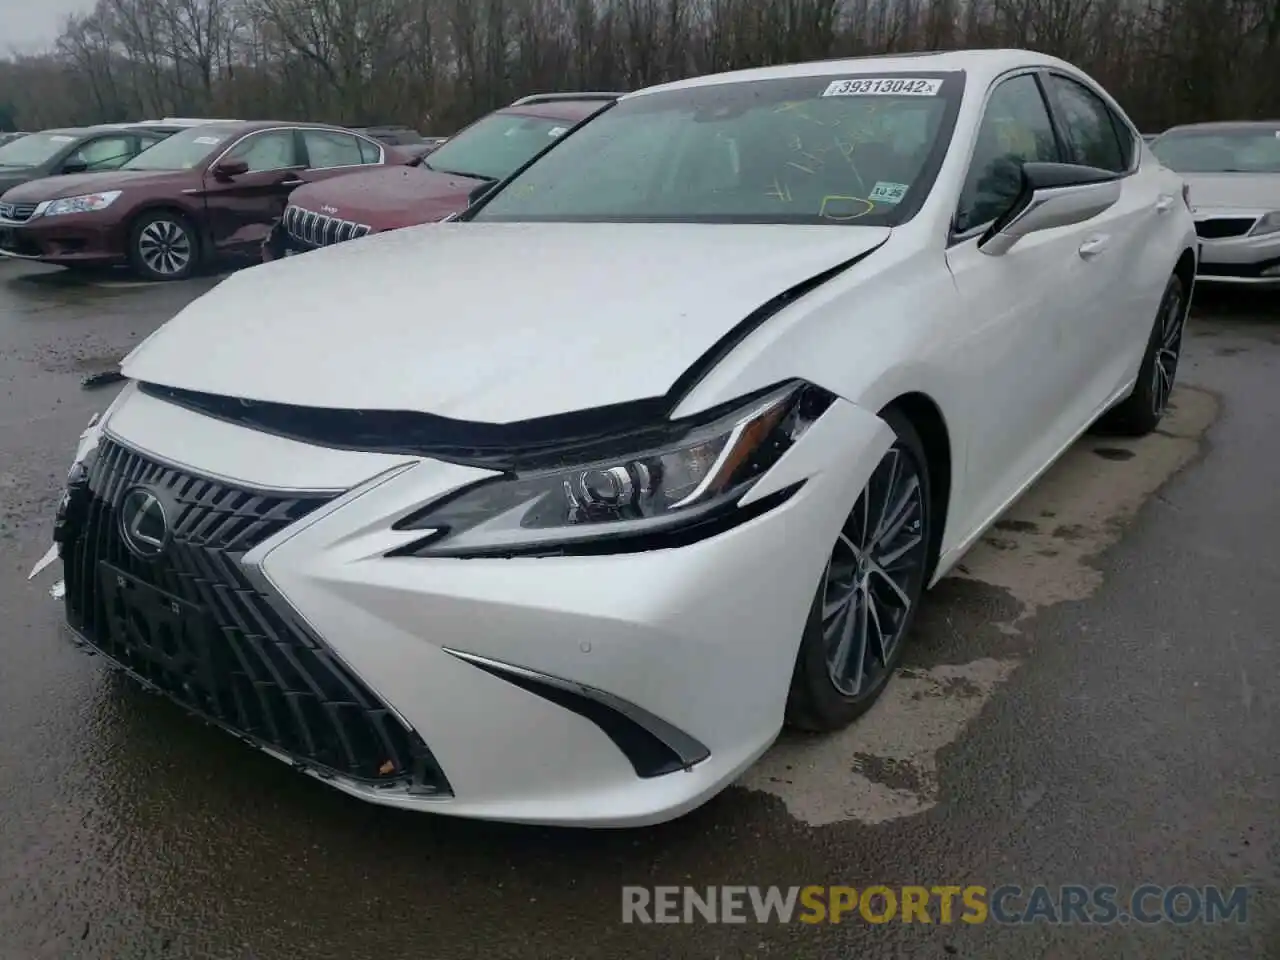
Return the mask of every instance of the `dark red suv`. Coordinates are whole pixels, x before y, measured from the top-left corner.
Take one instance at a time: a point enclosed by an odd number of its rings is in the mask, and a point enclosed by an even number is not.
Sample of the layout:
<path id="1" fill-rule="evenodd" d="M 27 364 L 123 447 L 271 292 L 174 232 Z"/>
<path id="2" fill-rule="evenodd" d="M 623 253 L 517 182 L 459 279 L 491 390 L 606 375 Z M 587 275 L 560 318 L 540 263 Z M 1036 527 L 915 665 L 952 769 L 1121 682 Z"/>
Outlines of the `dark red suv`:
<path id="1" fill-rule="evenodd" d="M 292 196 L 281 221 L 262 248 L 265 261 L 374 233 L 440 220 L 465 209 L 475 195 L 488 185 L 503 179 L 550 146 L 565 131 L 610 105 L 620 93 L 564 93 L 527 96 L 474 122 L 428 154 L 396 168 L 362 172 L 334 181 L 301 188 Z"/>
<path id="2" fill-rule="evenodd" d="M 0 253 L 70 267 L 127 264 L 141 277 L 154 280 L 179 280 L 191 275 L 203 264 L 231 255 L 257 256 L 265 237 L 281 216 L 295 187 L 376 165 L 408 163 L 411 156 L 352 131 L 325 125 L 259 121 L 203 124 L 172 135 L 111 172 L 61 176 L 31 181 L 4 193 L 5 209 L 19 212 L 0 222 Z"/>

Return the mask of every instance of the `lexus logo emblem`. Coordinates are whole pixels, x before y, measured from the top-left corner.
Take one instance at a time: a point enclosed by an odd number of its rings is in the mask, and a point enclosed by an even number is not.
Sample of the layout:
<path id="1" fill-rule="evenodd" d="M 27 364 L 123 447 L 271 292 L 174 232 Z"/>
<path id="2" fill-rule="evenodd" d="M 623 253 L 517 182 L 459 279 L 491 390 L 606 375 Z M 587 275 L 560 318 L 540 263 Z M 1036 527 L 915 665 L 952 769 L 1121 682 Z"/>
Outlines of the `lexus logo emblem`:
<path id="1" fill-rule="evenodd" d="M 128 549 L 142 559 L 155 559 L 165 550 L 169 537 L 168 519 L 163 504 L 154 493 L 144 487 L 134 487 L 125 494 L 119 512 L 119 522 L 121 534 Z"/>

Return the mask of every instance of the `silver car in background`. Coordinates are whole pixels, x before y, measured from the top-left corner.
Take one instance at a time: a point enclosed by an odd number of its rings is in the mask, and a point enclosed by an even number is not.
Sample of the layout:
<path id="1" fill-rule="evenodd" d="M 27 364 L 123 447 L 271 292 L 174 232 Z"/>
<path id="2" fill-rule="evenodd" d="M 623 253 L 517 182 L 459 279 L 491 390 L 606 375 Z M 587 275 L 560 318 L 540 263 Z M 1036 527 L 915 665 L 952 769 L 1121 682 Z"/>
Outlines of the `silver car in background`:
<path id="1" fill-rule="evenodd" d="M 1280 288 L 1280 121 L 1205 123 L 1175 127 L 1158 136 L 1149 146 L 1163 164 L 1183 176 L 1189 188 L 1189 200 L 1202 246 L 1197 281 Z"/>

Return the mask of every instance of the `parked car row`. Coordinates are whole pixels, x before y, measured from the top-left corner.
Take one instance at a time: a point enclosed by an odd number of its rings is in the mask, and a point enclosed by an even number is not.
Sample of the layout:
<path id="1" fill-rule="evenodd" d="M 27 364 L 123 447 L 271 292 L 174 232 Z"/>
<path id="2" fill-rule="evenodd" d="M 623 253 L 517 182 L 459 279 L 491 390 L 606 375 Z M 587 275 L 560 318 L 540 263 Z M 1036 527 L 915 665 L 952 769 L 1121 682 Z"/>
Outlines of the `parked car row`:
<path id="1" fill-rule="evenodd" d="M 349 129 L 313 124 L 178 119 L 50 131 L 25 137 L 0 150 L 0 254 L 74 268 L 126 265 L 146 280 L 179 280 L 227 256 L 246 255 L 271 259 L 374 232 L 439 219 L 463 210 L 480 188 L 508 175 L 585 117 L 612 101 L 616 93 L 529 96 L 478 121 L 453 138 L 425 137 L 408 127 L 372 126 Z M 336 190 L 319 189 L 318 182 L 340 178 L 354 181 Z M 448 146 L 438 165 L 425 159 Z M 292 207 L 286 202 L 298 187 L 302 195 Z"/>
<path id="2" fill-rule="evenodd" d="M 838 731 L 866 712 L 893 680 L 922 597 L 1082 433 L 1094 426 L 1136 437 L 1156 430 L 1170 402 L 1196 270 L 1198 239 L 1182 176 L 1156 160 L 1120 104 L 1080 68 L 1037 52 L 986 50 L 821 61 L 700 77 L 607 98 L 523 102 L 478 123 L 415 166 L 311 186 L 351 193 L 298 210 L 284 231 L 322 249 L 239 272 L 194 301 L 122 361 L 123 392 L 82 434 L 54 527 L 67 622 L 89 648 L 190 711 L 332 786 L 374 803 L 455 816 L 585 826 L 643 825 L 685 814 L 736 780 L 784 728 Z M 306 128 L 234 131 L 168 177 L 248 238 L 262 223 L 226 196 L 248 173 L 232 138 L 275 137 L 274 161 L 313 160 Z M 401 222 L 437 219 L 466 205 L 447 222 L 376 234 Z"/>
<path id="3" fill-rule="evenodd" d="M 379 141 L 347 129 L 327 125 L 262 121 L 189 121 L 184 124 L 142 124 L 32 135 L 0 148 L 0 174 L 15 178 L 0 200 L 0 250 L 8 255 L 71 267 L 97 267 L 126 264 L 147 280 L 174 280 L 188 277 L 203 264 L 228 255 L 257 255 L 265 237 L 283 213 L 290 193 L 298 186 L 372 166 L 407 163 L 413 157 Z"/>

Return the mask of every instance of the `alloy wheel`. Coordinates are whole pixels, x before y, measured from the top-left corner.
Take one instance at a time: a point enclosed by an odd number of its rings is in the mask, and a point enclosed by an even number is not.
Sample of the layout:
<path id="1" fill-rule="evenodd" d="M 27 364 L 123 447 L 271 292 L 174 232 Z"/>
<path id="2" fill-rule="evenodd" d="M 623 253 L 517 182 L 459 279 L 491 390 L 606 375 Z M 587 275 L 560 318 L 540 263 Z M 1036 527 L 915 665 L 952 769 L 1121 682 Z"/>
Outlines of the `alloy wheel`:
<path id="1" fill-rule="evenodd" d="M 1170 289 L 1162 306 L 1158 339 L 1152 373 L 1152 400 L 1154 413 L 1162 415 L 1170 399 L 1179 360 L 1185 322 L 1185 313 L 1182 295 L 1178 289 Z"/>
<path id="2" fill-rule="evenodd" d="M 138 252 L 145 265 L 157 275 L 169 277 L 179 275 L 189 267 L 193 254 L 192 242 L 186 230 L 178 223 L 168 220 L 155 220 L 145 226 L 139 234 Z"/>
<path id="3" fill-rule="evenodd" d="M 875 688 L 898 648 L 927 562 L 925 504 L 919 466 L 911 454 L 896 444 L 878 464 L 841 532 L 828 563 L 823 586 L 822 624 L 828 676 L 841 695 L 852 698 Z"/>

